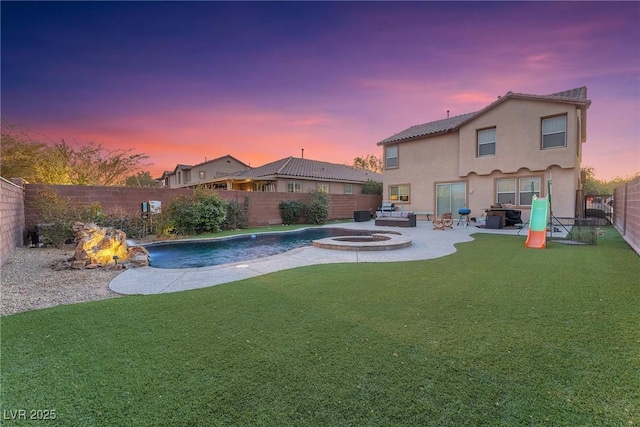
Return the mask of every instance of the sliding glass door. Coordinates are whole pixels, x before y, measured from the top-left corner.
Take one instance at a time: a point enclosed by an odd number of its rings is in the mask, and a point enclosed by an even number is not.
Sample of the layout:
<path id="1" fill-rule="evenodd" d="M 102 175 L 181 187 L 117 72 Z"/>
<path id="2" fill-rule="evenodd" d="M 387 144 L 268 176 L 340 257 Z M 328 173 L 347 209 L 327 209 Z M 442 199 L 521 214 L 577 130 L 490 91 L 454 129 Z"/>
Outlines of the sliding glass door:
<path id="1" fill-rule="evenodd" d="M 439 218 L 444 213 L 451 213 L 454 218 L 459 218 L 458 210 L 466 207 L 466 182 L 457 182 L 455 183 L 446 183 L 436 184 L 436 214 Z"/>

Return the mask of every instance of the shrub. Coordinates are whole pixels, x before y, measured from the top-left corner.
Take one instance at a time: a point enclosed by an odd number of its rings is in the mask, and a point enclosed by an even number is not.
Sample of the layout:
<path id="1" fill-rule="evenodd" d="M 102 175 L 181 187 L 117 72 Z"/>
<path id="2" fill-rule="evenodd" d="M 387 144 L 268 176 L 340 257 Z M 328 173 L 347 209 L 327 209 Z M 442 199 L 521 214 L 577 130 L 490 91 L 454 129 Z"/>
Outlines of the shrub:
<path id="1" fill-rule="evenodd" d="M 363 185 L 362 190 L 362 194 L 377 195 L 382 195 L 383 193 L 383 186 L 382 182 L 379 182 L 371 180 L 367 180 Z"/>
<path id="2" fill-rule="evenodd" d="M 329 204 L 330 200 L 329 195 L 325 192 L 316 190 L 309 192 L 309 196 L 306 205 L 307 223 L 312 224 L 325 224 L 329 215 Z"/>
<path id="3" fill-rule="evenodd" d="M 119 209 L 114 209 L 114 210 L 106 213 L 97 225 L 108 227 L 112 227 L 123 231 L 129 238 L 140 238 L 145 236 L 152 232 L 152 221 L 151 217 L 144 217 L 141 215 L 132 214 Z"/>
<path id="4" fill-rule="evenodd" d="M 298 201 L 294 200 L 284 200 L 280 202 L 279 207 L 283 224 L 288 225 L 297 224 L 302 216 L 304 212 L 304 204 Z"/>
<path id="5" fill-rule="evenodd" d="M 185 234 L 196 234 L 206 232 L 217 232 L 221 230 L 221 225 L 226 218 L 226 214 L 227 210 L 225 201 L 220 198 L 215 192 L 203 188 L 199 188 L 194 191 L 193 196 L 183 196 L 175 198 L 170 202 L 167 211 L 169 220 L 173 225 L 178 233 Z"/>
<path id="6" fill-rule="evenodd" d="M 241 204 L 234 200 L 226 201 L 226 218 L 222 224 L 221 228 L 225 230 L 229 230 L 244 229 L 248 227 L 249 198 L 245 196 L 245 202 Z"/>
<path id="7" fill-rule="evenodd" d="M 47 188 L 39 191 L 35 204 L 40 214 L 40 218 L 43 224 L 39 229 L 39 237 L 44 244 L 50 244 L 61 248 L 66 242 L 74 239 L 73 226 L 75 222 L 87 222 L 100 223 L 104 216 L 100 204 L 96 202 L 88 205 L 74 204 L 70 198 L 61 196 L 52 189 Z M 32 242 L 36 244 L 39 242 Z"/>

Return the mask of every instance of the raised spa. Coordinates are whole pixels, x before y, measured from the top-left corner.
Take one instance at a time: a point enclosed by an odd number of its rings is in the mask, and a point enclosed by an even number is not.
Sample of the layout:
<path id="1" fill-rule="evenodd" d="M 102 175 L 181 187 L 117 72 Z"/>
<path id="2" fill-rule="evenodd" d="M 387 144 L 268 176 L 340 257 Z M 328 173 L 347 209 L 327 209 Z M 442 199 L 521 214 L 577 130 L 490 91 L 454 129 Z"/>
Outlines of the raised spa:
<path id="1" fill-rule="evenodd" d="M 411 239 L 397 232 L 389 231 L 384 232 L 380 232 L 365 236 L 347 236 L 329 237 L 313 241 L 313 246 L 325 249 L 353 251 L 380 251 L 400 249 L 410 246 L 412 242 Z"/>
<path id="2" fill-rule="evenodd" d="M 346 238 L 350 237 L 363 240 L 348 242 L 340 242 L 344 245 L 351 245 L 350 250 L 358 250 L 352 245 L 358 245 L 365 250 L 374 250 L 365 248 L 375 241 L 380 242 L 379 234 L 377 231 L 323 227 L 287 232 L 278 232 L 236 236 L 211 240 L 192 240 L 156 243 L 145 246 L 150 256 L 150 263 L 151 267 L 174 269 L 210 266 L 251 260 L 283 253 L 301 247 L 314 245 L 331 249 L 347 249 L 343 248 L 318 245 L 312 242 L 321 241 L 325 238 Z"/>

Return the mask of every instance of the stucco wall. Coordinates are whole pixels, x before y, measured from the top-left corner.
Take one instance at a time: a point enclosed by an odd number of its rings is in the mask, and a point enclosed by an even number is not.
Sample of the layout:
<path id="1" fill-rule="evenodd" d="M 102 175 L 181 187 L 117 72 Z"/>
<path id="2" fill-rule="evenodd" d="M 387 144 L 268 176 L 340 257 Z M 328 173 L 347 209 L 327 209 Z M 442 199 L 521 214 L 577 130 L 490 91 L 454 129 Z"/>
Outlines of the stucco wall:
<path id="1" fill-rule="evenodd" d="M 25 227 L 24 194 L 22 186 L 13 183 L 2 178 L 0 178 L 0 246 L 0 265 L 4 265 L 13 253 L 16 247 L 22 246 Z"/>
<path id="2" fill-rule="evenodd" d="M 516 173 L 522 166 L 532 171 L 544 171 L 551 165 L 557 165 L 565 169 L 579 167 L 579 136 L 575 105 L 526 100 L 509 100 L 484 114 L 460 128 L 460 139 L 459 176 L 465 176 L 472 172 L 482 175 L 490 174 L 494 171 L 500 171 L 504 173 Z M 541 119 L 546 117 L 567 114 L 566 147 L 541 150 Z M 496 156 L 476 157 L 477 130 L 496 127 Z"/>
<path id="3" fill-rule="evenodd" d="M 640 177 L 614 190 L 614 226 L 620 233 L 630 246 L 640 255 Z"/>
<path id="4" fill-rule="evenodd" d="M 409 202 L 393 201 L 398 206 L 402 206 L 404 210 L 435 212 L 436 198 L 434 182 L 441 182 L 460 181 L 457 168 L 458 148 L 458 138 L 454 133 L 437 138 L 429 139 L 427 143 L 423 140 L 404 142 L 398 145 L 398 168 L 385 170 L 384 174 L 383 197 L 385 201 L 389 199 L 389 190 L 390 186 L 410 184 L 410 198 Z"/>

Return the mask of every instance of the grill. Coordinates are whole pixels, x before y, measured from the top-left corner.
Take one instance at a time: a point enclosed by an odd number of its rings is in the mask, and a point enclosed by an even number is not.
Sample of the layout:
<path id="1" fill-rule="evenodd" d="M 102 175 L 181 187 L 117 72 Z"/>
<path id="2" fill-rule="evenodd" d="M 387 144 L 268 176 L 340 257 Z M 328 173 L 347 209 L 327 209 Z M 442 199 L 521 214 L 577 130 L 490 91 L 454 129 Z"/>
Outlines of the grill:
<path id="1" fill-rule="evenodd" d="M 384 202 L 381 207 L 380 210 L 384 212 L 387 211 L 387 212 L 394 211 L 395 211 L 395 207 L 394 203 L 390 202 Z"/>
<path id="2" fill-rule="evenodd" d="M 469 225 L 469 216 L 471 212 L 472 211 L 468 208 L 460 208 L 458 212 L 459 216 L 458 225 L 463 224 L 465 228 Z"/>

